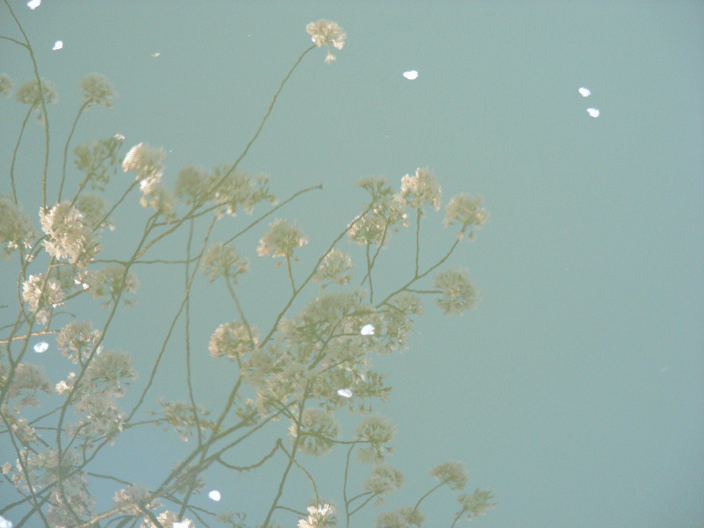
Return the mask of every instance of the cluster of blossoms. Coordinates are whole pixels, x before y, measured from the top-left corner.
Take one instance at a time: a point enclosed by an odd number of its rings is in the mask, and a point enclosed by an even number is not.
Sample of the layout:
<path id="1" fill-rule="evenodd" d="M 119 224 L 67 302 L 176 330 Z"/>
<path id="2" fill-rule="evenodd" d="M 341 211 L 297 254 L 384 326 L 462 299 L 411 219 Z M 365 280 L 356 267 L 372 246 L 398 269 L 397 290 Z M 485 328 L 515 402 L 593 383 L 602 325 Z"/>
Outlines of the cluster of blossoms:
<path id="1" fill-rule="evenodd" d="M 89 197 L 83 200 L 84 206 L 90 211 L 92 217 L 90 221 L 86 221 L 85 216 L 76 206 L 72 206 L 68 200 L 55 205 L 48 210 L 44 208 L 40 209 L 40 220 L 43 232 L 50 238 L 43 243 L 49 255 L 59 260 L 68 257 L 71 264 L 75 264 L 80 268 L 86 268 L 95 255 L 102 249 L 99 244 L 99 238 L 90 224 L 91 220 L 94 223 L 101 221 L 96 217 L 101 213 L 95 211 L 96 206 L 102 208 Z"/>
<path id="2" fill-rule="evenodd" d="M 266 256 L 290 258 L 296 249 L 302 247 L 308 243 L 309 239 L 301 230 L 292 223 L 286 220 L 277 219 L 269 225 L 269 229 L 260 240 L 257 252 L 259 256 Z"/>
<path id="3" fill-rule="evenodd" d="M 161 506 L 159 499 L 150 501 L 151 494 L 146 486 L 138 484 L 134 485 L 129 485 L 122 489 L 116 492 L 113 498 L 113 503 L 116 508 L 125 513 L 132 516 L 137 516 L 142 513 L 139 507 L 144 507 L 150 510 Z"/>
<path id="4" fill-rule="evenodd" d="M 298 528 L 331 528 L 336 526 L 335 509 L 332 505 L 328 504 L 323 504 L 325 505 L 311 506 L 307 507 L 308 515 L 305 519 L 300 519 L 298 522 Z"/>
<path id="5" fill-rule="evenodd" d="M 419 215 L 422 215 L 422 208 L 427 204 L 431 204 L 436 211 L 440 210 L 441 202 L 441 188 L 431 170 L 427 168 L 417 168 L 414 176 L 404 175 L 401 181 L 401 190 L 395 197 L 396 200 L 417 210 Z"/>
<path id="6" fill-rule="evenodd" d="M 309 407 L 304 410 L 301 417 L 300 423 L 292 421 L 288 431 L 292 442 L 296 439 L 298 439 L 297 449 L 306 454 L 314 456 L 320 456 L 329 452 L 332 448 L 334 441 L 340 434 L 340 426 L 333 413 L 317 407 Z"/>
<path id="7" fill-rule="evenodd" d="M 318 21 L 309 23 L 306 27 L 306 32 L 310 35 L 313 42 L 317 47 L 327 46 L 327 54 L 325 62 L 329 63 L 337 59 L 331 53 L 328 45 L 332 44 L 338 51 L 343 48 L 346 36 L 342 29 L 335 23 L 330 21 L 322 19 Z"/>
<path id="8" fill-rule="evenodd" d="M 436 299 L 436 303 L 443 311 L 445 315 L 456 315 L 460 314 L 464 311 L 474 309 L 481 298 L 481 296 L 475 285 L 470 280 L 466 269 L 458 268 L 438 272 L 434 280 L 434 285 L 442 290 L 442 297 Z"/>
<path id="9" fill-rule="evenodd" d="M 8 259 L 12 251 L 17 249 L 22 245 L 30 248 L 32 240 L 36 239 L 37 233 L 32 223 L 30 216 L 17 205 L 10 195 L 0 195 L 0 245 L 4 246 L 3 258 Z"/>
<path id="10" fill-rule="evenodd" d="M 31 310 L 35 312 L 44 307 L 49 307 L 54 308 L 64 303 L 65 295 L 58 280 L 50 278 L 45 280 L 41 273 L 36 275 L 30 275 L 28 279 L 23 282 L 22 299 L 29 304 Z M 49 313 L 43 310 L 37 313 L 37 319 L 40 324 L 45 324 Z"/>
<path id="11" fill-rule="evenodd" d="M 19 103 L 30 105 L 32 110 L 37 109 L 41 106 L 43 98 L 46 103 L 54 103 L 58 102 L 58 96 L 54 84 L 43 79 L 39 82 L 35 77 L 19 86 L 16 93 L 16 99 Z"/>
<path id="12" fill-rule="evenodd" d="M 237 284 L 237 276 L 248 271 L 249 268 L 248 259 L 240 256 L 237 252 L 235 246 L 229 245 L 225 245 L 221 242 L 210 245 L 208 249 L 203 256 L 201 265 L 201 269 L 206 276 L 208 276 L 211 283 L 218 278 L 223 277 L 233 281 L 233 284 Z"/>
<path id="13" fill-rule="evenodd" d="M 236 170 L 231 164 L 224 164 L 217 167 L 211 172 L 201 170 L 193 166 L 184 167 L 179 172 L 175 187 L 175 196 L 188 205 L 196 205 L 208 202 L 218 204 L 217 214 L 219 218 L 226 214 L 235 216 L 238 208 L 242 208 L 246 214 L 252 214 L 254 205 L 264 200 L 268 201 L 272 204 L 276 203 L 276 197 L 269 192 L 268 185 L 268 177 L 262 173 L 252 177 L 249 173 Z"/>
<path id="14" fill-rule="evenodd" d="M 350 271 L 354 266 L 351 261 L 350 255 L 336 248 L 328 253 L 311 279 L 318 283 L 322 283 L 321 290 L 325 288 L 325 283 L 343 285 L 347 284 L 352 278 Z"/>
<path id="15" fill-rule="evenodd" d="M 141 143 L 131 148 L 122 161 L 123 172 L 136 171 L 135 179 L 139 182 L 142 195 L 139 203 L 144 207 L 150 207 L 167 219 L 173 219 L 175 215 L 175 204 L 173 195 L 162 185 L 161 181 L 165 168 L 164 161 L 167 154 L 161 149 L 155 149 Z"/>
<path id="16" fill-rule="evenodd" d="M 203 407 L 199 405 L 195 407 L 190 403 L 160 399 L 156 402 L 162 407 L 162 413 L 165 421 L 173 427 L 175 431 L 179 433 L 179 437 L 183 442 L 188 442 L 188 433 L 194 428 L 206 429 L 213 427 L 213 423 L 200 417 L 209 415 L 208 411 Z"/>
<path id="17" fill-rule="evenodd" d="M 0 97 L 5 98 L 10 96 L 13 85 L 11 78 L 6 74 L 0 74 Z"/>
<path id="18" fill-rule="evenodd" d="M 482 226 L 488 219 L 488 213 L 484 208 L 480 207 L 482 204 L 482 197 L 477 195 L 471 196 L 461 193 L 451 199 L 446 208 L 446 217 L 443 223 L 446 228 L 454 224 L 458 224 L 462 227 L 458 234 L 458 239 L 464 236 L 466 229 L 472 226 Z M 473 234 L 471 230 L 467 238 L 472 238 Z"/>
<path id="19" fill-rule="evenodd" d="M 402 472 L 388 463 L 376 464 L 372 469 L 371 476 L 364 481 L 363 488 L 365 490 L 372 491 L 377 498 L 376 505 L 379 506 L 385 502 L 386 495 L 392 494 L 401 489 L 405 479 Z"/>
<path id="20" fill-rule="evenodd" d="M 256 328 L 252 328 L 241 321 L 233 321 L 233 322 L 221 324 L 211 336 L 208 348 L 211 356 L 217 358 L 224 356 L 228 357 L 234 361 L 257 347 L 259 340 Z"/>
<path id="21" fill-rule="evenodd" d="M 113 99 L 118 96 L 112 85 L 106 76 L 99 74 L 91 74 L 84 77 L 78 82 L 82 93 L 83 102 L 88 106 L 99 105 L 109 108 L 113 107 Z"/>

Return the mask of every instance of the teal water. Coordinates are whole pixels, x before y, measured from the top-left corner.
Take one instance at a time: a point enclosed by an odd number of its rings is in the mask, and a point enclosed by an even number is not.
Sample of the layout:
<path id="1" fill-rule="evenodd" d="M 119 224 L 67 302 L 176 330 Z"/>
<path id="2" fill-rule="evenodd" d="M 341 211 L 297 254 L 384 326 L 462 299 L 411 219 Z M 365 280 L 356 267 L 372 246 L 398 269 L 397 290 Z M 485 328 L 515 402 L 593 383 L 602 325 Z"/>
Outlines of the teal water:
<path id="1" fill-rule="evenodd" d="M 51 142 L 48 188 L 56 196 L 65 141 L 81 102 L 78 80 L 89 73 L 106 74 L 119 94 L 113 109 L 91 108 L 82 116 L 71 144 L 123 134 L 124 150 L 143 141 L 168 152 L 164 182 L 172 188 L 180 169 L 191 164 L 207 169 L 237 159 L 256 131 L 278 87 L 309 42 L 305 24 L 324 18 L 337 22 L 348 36 L 334 63 L 324 64 L 325 49 L 311 50 L 287 81 L 262 131 L 239 167 L 271 176 L 271 191 L 283 200 L 301 189 L 323 184 L 275 213 L 292 220 L 311 238 L 294 267 L 299 279 L 359 211 L 366 195 L 353 184 L 362 175 L 386 175 L 395 191 L 404 175 L 430 166 L 442 187 L 443 206 L 457 193 L 481 194 L 491 218 L 471 242 L 463 240 L 447 266 L 464 266 L 484 297 L 475 310 L 458 317 L 444 317 L 428 298 L 405 353 L 372 358 L 393 389 L 389 403 L 373 407 L 397 423 L 396 454 L 388 460 L 406 474 L 405 486 L 379 508 L 368 507 L 349 526 L 371 526 L 380 511 L 413 505 L 435 482 L 427 473 L 437 462 L 463 460 L 469 476 L 466 492 L 491 487 L 497 508 L 472 523 L 488 527 L 698 527 L 704 517 L 704 223 L 702 215 L 704 160 L 704 8 L 701 3 L 581 2 L 447 2 L 261 3 L 185 2 L 45 2 L 34 11 L 19 2 L 11 4 L 34 49 L 40 75 L 56 84 L 60 102 L 49 106 Z M 121 310 L 105 346 L 132 352 L 139 375 L 119 404 L 130 410 L 140 395 L 183 295 L 183 268 L 136 267 L 141 284 L 133 310 Z M 209 357 L 206 343 L 217 326 L 237 316 L 227 290 L 200 277 L 191 297 L 190 349 L 196 398 L 217 415 L 238 372 L 235 364 Z M 194 445 L 151 427 L 127 432 L 96 458 L 94 471 L 154 487 Z M 214 466 L 194 503 L 215 513 L 227 508 L 248 513 L 248 526 L 261 522 L 276 493 L 285 460 L 276 458 L 259 472 L 243 475 Z M 291 292 L 285 267 L 255 255 L 258 242 L 270 218 L 237 243 L 252 265 L 237 290 L 251 324 L 269 328 Z M 30 118 L 14 172 L 19 197 L 38 229 L 44 131 Z M 415 236 L 411 228 L 394 234 L 379 258 L 374 297 L 380 300 L 414 270 Z M 187 400 L 183 321 L 167 346 L 144 409 L 154 409 L 157 397 Z M 115 216 L 116 232 L 104 232 L 105 260 L 131 249 L 149 214 L 134 196 Z M 1 193 L 10 193 L 9 167 L 26 108 L 6 98 L 0 101 Z M 343 446 L 322 458 L 301 457 L 317 480 L 320 495 L 342 505 Z M 429 213 L 421 234 L 421 264 L 428 266 L 454 242 L 454 230 L 441 228 L 443 211 Z M 27 52 L 8 40 L 1 40 L 0 69 L 18 85 L 34 76 Z M 457 493 L 443 488 L 424 502 L 425 526 L 451 526 Z M 1 264 L 0 327 L 15 321 L 17 257 Z M 243 467 L 260 460 L 289 425 L 283 420 L 227 460 Z M 44 365 L 53 384 L 74 369 L 49 338 L 50 350 L 30 360 Z M 297 472 L 282 496 L 284 505 L 302 512 L 312 495 L 308 481 Z M 218 224 L 212 239 L 227 240 L 269 206 L 261 205 L 252 218 L 242 214 Z M 183 258 L 187 234 L 185 225 L 170 244 L 159 246 L 149 258 Z M 1 510 L 19 498 L 10 483 L 0 484 L 0 512 L 16 524 L 27 510 Z M 101 512 L 121 485 L 95 479 L 91 485 Z M 364 252 L 343 239 L 340 248 L 353 254 L 355 287 L 364 276 Z M 5 5 L 1 5 L 0 36 L 22 38 Z M 120 171 L 106 193 L 114 203 L 133 176 Z M 93 300 L 80 301 L 78 317 L 106 317 Z M 17 459 L 7 434 L 0 436 L 0 464 Z M 339 411 L 344 439 L 353 435 L 357 419 Z M 354 465 L 353 495 L 368 475 L 369 467 Z M 277 510 L 273 520 L 294 527 L 300 516 Z M 75 189 L 80 177 L 69 161 L 67 183 Z M 312 284 L 292 313 L 319 292 Z M 223 494 L 217 504 L 206 496 L 211 488 Z M 414 69 L 417 80 L 402 76 Z M 200 243 L 209 215 L 200 226 Z"/>

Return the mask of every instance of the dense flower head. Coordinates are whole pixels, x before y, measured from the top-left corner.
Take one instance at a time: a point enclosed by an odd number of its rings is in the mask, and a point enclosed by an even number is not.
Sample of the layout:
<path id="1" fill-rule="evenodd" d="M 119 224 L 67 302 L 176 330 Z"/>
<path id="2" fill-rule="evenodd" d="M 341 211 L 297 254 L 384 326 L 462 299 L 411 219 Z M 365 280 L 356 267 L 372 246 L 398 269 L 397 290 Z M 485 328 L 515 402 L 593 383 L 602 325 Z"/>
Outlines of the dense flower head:
<path id="1" fill-rule="evenodd" d="M 381 415 L 373 414 L 364 417 L 361 424 L 356 430 L 356 438 L 361 442 L 368 443 L 369 445 L 358 450 L 358 457 L 362 463 L 368 463 L 377 464 L 385 461 L 385 454 L 393 454 L 393 448 L 388 444 L 396 435 L 396 430 L 391 421 Z"/>
<path id="2" fill-rule="evenodd" d="M 26 406 L 37 407 L 40 403 L 36 395 L 40 391 L 50 395 L 53 391 L 49 378 L 45 375 L 43 366 L 29 363 L 20 363 L 16 365 L 12 379 L 7 390 L 7 399 L 21 398 L 17 406 Z M 4 362 L 0 362 L 0 386 L 7 386 L 7 381 L 10 373 L 8 364 Z"/>
<path id="3" fill-rule="evenodd" d="M 418 168 L 413 176 L 407 175 L 403 176 L 401 183 L 401 189 L 395 198 L 399 201 L 417 210 L 419 214 L 422 214 L 422 208 L 427 204 L 431 204 L 436 211 L 440 210 L 441 202 L 441 188 L 431 170 L 427 168 Z"/>
<path id="4" fill-rule="evenodd" d="M 446 484 L 453 490 L 463 489 L 467 481 L 467 475 L 463 463 L 456 461 L 450 461 L 438 464 L 431 469 L 429 475 L 438 479 L 444 484 Z"/>
<path id="5" fill-rule="evenodd" d="M 43 243 L 48 253 L 58 260 L 69 257 L 70 264 L 74 264 L 84 269 L 97 253 L 102 249 L 98 243 L 100 238 L 86 221 L 84 215 L 76 206 L 72 206 L 70 201 L 66 200 L 53 206 L 49 209 L 45 208 L 40 209 L 40 219 L 43 232 L 50 237 Z"/>
<path id="6" fill-rule="evenodd" d="M 492 490 L 482 490 L 476 489 L 473 493 L 460 495 L 456 498 L 462 507 L 462 513 L 470 512 L 467 516 L 468 520 L 481 516 L 485 514 L 498 505 L 488 501 L 492 499 Z"/>
<path id="7" fill-rule="evenodd" d="M 221 241 L 210 245 L 208 249 L 205 253 L 201 265 L 201 271 L 208 276 L 211 283 L 215 280 L 221 277 L 225 277 L 237 285 L 237 276 L 248 271 L 249 267 L 248 259 L 239 255 L 236 250 L 236 246 L 230 244 L 224 245 Z"/>
<path id="8" fill-rule="evenodd" d="M 434 280 L 434 287 L 442 289 L 442 296 L 436 299 L 436 303 L 443 311 L 445 315 L 458 315 L 464 311 L 474 309 L 481 298 L 481 296 L 475 285 L 470 281 L 467 270 L 459 267 L 438 272 Z"/>
<path id="9" fill-rule="evenodd" d="M 85 192 L 80 195 L 76 201 L 76 208 L 80 211 L 83 216 L 82 221 L 84 225 L 95 231 L 107 227 L 113 229 L 113 222 L 107 218 L 109 205 L 101 193 Z"/>
<path id="10" fill-rule="evenodd" d="M 458 234 L 459 239 L 463 237 L 467 228 L 471 226 L 482 226 L 488 219 L 488 213 L 482 206 L 482 197 L 478 195 L 472 196 L 461 193 L 451 199 L 446 208 L 446 217 L 443 223 L 445 227 L 455 224 L 459 224 L 462 227 Z M 473 235 L 471 231 L 468 236 L 470 239 Z"/>
<path id="11" fill-rule="evenodd" d="M 167 510 L 156 517 L 160 527 L 166 527 L 170 528 L 174 527 L 183 528 L 197 528 L 195 523 L 186 517 L 180 519 L 177 513 Z M 159 528 L 156 524 L 146 517 L 140 527 L 141 528 Z"/>
<path id="12" fill-rule="evenodd" d="M 78 321 L 74 320 L 66 324 L 59 332 L 56 339 L 57 343 L 57 347 L 63 354 L 75 363 L 83 362 L 92 351 L 93 347 L 98 343 L 101 335 L 99 330 L 93 329 L 91 321 Z"/>
<path id="13" fill-rule="evenodd" d="M 58 97 L 55 87 L 53 83 L 42 79 L 40 84 L 35 77 L 19 86 L 16 93 L 16 100 L 21 103 L 30 105 L 33 110 L 42 105 L 42 96 L 46 103 L 57 103 Z"/>
<path id="14" fill-rule="evenodd" d="M 277 219 L 269 225 L 269 229 L 260 240 L 257 250 L 259 256 L 285 257 L 290 258 L 296 249 L 302 247 L 308 243 L 308 238 L 295 224 L 285 220 Z"/>
<path id="15" fill-rule="evenodd" d="M 405 212 L 405 204 L 391 200 L 386 197 L 383 197 L 375 203 L 371 210 L 364 215 L 358 215 L 348 227 L 347 235 L 349 240 L 363 246 L 374 244 L 379 247 L 384 247 L 387 245 L 391 232 L 400 230 L 395 225 L 400 225 L 404 227 L 408 227 L 408 218 Z"/>
<path id="16" fill-rule="evenodd" d="M 101 74 L 91 74 L 80 79 L 79 84 L 82 93 L 83 101 L 87 106 L 100 105 L 109 108 L 113 106 L 113 99 L 118 96 L 112 85 L 107 77 Z"/>
<path id="17" fill-rule="evenodd" d="M 124 292 L 135 293 L 139 285 L 139 280 L 133 272 L 129 270 L 125 275 L 125 267 L 120 264 L 112 264 L 104 266 L 95 272 L 91 272 L 86 275 L 85 282 L 88 286 L 89 294 L 94 298 L 105 298 L 114 299 Z"/>
<path id="18" fill-rule="evenodd" d="M 350 271 L 353 266 L 350 255 L 336 248 L 334 248 L 327 254 L 312 278 L 316 283 L 323 283 L 343 285 L 348 283 L 352 277 Z M 320 288 L 324 288 L 327 284 L 323 284 Z"/>
<path id="19" fill-rule="evenodd" d="M 385 463 L 373 466 L 371 476 L 364 481 L 363 489 L 371 491 L 377 496 L 376 506 L 381 505 L 385 502 L 385 496 L 400 490 L 404 482 L 404 476 L 401 471 L 389 464 Z"/>
<path id="20" fill-rule="evenodd" d="M 149 181 L 160 180 L 165 169 L 164 161 L 166 157 L 166 153 L 161 149 L 152 148 L 148 145 L 141 143 L 132 147 L 125 156 L 122 162 L 122 166 L 124 173 L 135 169 L 137 181 L 143 182 L 149 180 L 145 185 L 149 185 Z"/>
<path id="21" fill-rule="evenodd" d="M 45 285 L 43 274 L 37 274 L 35 275 L 30 275 L 27 280 L 23 282 L 22 299 L 29 304 L 31 310 L 35 311 L 45 306 L 57 307 L 62 304 L 65 298 L 65 294 L 61 288 L 58 280 L 48 278 Z"/>
<path id="22" fill-rule="evenodd" d="M 329 63 L 336 60 L 329 50 L 329 45 L 332 44 L 336 49 L 340 50 L 343 48 L 346 35 L 340 27 L 336 23 L 322 19 L 321 20 L 307 24 L 306 28 L 306 32 L 310 35 L 313 42 L 317 47 L 326 46 L 328 49 L 325 62 Z"/>
<path id="23" fill-rule="evenodd" d="M 221 324 L 211 336 L 208 348 L 211 356 L 217 358 L 224 356 L 228 357 L 233 361 L 251 351 L 257 346 L 259 339 L 256 328 L 251 327 L 241 321 L 233 321 L 233 322 Z"/>
<path id="24" fill-rule="evenodd" d="M 0 245 L 4 246 L 3 254 L 3 258 L 9 258 L 10 252 L 17 249 L 22 245 L 29 248 L 32 240 L 36 239 L 37 233 L 32 223 L 30 216 L 17 205 L 10 195 L 0 195 Z"/>
<path id="25" fill-rule="evenodd" d="M 322 504 L 324 505 L 312 506 L 307 507 L 308 515 L 305 519 L 300 519 L 298 522 L 298 528 L 331 528 L 336 526 L 335 509 L 331 504 Z"/>

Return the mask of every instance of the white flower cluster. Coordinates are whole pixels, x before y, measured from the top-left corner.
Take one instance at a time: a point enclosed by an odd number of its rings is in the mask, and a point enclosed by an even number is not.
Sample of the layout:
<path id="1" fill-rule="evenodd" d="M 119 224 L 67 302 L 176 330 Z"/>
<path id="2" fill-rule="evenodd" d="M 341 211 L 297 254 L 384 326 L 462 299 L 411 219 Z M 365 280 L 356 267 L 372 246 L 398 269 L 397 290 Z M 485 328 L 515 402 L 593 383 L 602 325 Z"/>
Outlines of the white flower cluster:
<path id="1" fill-rule="evenodd" d="M 85 269 L 96 254 L 102 249 L 99 243 L 99 237 L 85 220 L 84 214 L 68 200 L 55 205 L 49 209 L 41 208 L 39 214 L 43 232 L 50 238 L 44 242 L 45 248 L 50 255 L 58 260 L 69 257 L 70 263 Z"/>
<path id="2" fill-rule="evenodd" d="M 404 175 L 401 181 L 401 190 L 395 197 L 395 199 L 417 210 L 418 214 L 422 215 L 422 209 L 424 205 L 431 204 L 436 211 L 440 210 L 441 202 L 441 188 L 431 170 L 427 168 L 417 168 L 414 176 Z"/>
<path id="3" fill-rule="evenodd" d="M 305 519 L 300 519 L 298 522 L 298 528 L 330 528 L 336 526 L 335 511 L 334 507 L 329 504 L 323 504 L 325 505 L 311 506 L 307 507 L 308 515 Z"/>
<path id="4" fill-rule="evenodd" d="M 317 47 L 327 46 L 327 54 L 325 62 L 329 63 L 337 59 L 331 53 L 328 45 L 332 44 L 338 51 L 343 48 L 346 36 L 342 29 L 336 23 L 326 20 L 321 20 L 307 24 L 306 28 L 306 32 L 310 35 L 313 42 Z"/>
<path id="5" fill-rule="evenodd" d="M 343 285 L 348 283 L 352 277 L 350 271 L 353 266 L 350 255 L 334 247 L 325 257 L 323 262 L 315 273 L 312 278 L 316 283 L 323 283 Z M 321 289 L 325 288 L 326 284 L 322 284 Z"/>
<path id="6" fill-rule="evenodd" d="M 211 336 L 208 348 L 211 356 L 217 358 L 224 356 L 228 357 L 233 361 L 256 348 L 259 341 L 256 328 L 250 327 L 241 321 L 233 321 L 233 322 L 221 324 Z"/>
<path id="7" fill-rule="evenodd" d="M 131 148 L 122 161 L 122 166 L 124 173 L 132 170 L 136 171 L 135 179 L 140 182 L 140 189 L 142 193 L 140 204 L 144 207 L 150 207 L 167 219 L 175 218 L 175 204 L 173 195 L 162 185 L 161 181 L 165 168 L 164 161 L 167 154 L 161 149 L 155 149 L 141 143 Z"/>
<path id="8" fill-rule="evenodd" d="M 47 306 L 53 308 L 62 305 L 65 298 L 65 295 L 60 286 L 60 282 L 49 277 L 44 285 L 44 278 L 42 274 L 36 275 L 30 275 L 28 279 L 23 283 L 22 299 L 29 304 L 31 310 L 36 312 L 39 308 Z M 38 319 L 42 319 L 45 317 L 40 317 L 38 313 Z"/>

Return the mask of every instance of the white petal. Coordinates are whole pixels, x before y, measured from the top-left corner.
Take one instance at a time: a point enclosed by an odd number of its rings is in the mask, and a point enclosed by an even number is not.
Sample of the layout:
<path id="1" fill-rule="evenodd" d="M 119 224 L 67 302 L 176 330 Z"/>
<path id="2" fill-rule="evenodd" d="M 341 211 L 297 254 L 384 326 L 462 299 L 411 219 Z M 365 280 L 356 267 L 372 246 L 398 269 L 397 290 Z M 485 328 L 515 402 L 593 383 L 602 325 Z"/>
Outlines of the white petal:
<path id="1" fill-rule="evenodd" d="M 49 344 L 46 342 L 41 341 L 35 344 L 33 348 L 36 353 L 42 353 L 49 349 Z"/>
<path id="2" fill-rule="evenodd" d="M 353 392 L 349 389 L 339 389 L 337 392 L 339 396 L 346 398 L 348 398 L 352 397 Z"/>
<path id="3" fill-rule="evenodd" d="M 375 331 L 375 329 L 374 325 L 370 324 L 365 324 L 361 329 L 360 333 L 365 336 L 374 335 Z"/>
<path id="4" fill-rule="evenodd" d="M 403 75 L 406 79 L 411 80 L 415 80 L 418 76 L 418 72 L 415 70 L 410 70 L 405 72 L 404 71 Z"/>
<path id="5" fill-rule="evenodd" d="M 598 109 L 594 108 L 588 108 L 587 111 L 590 116 L 594 118 L 596 118 L 600 115 L 600 111 Z"/>
<path id="6" fill-rule="evenodd" d="M 591 92 L 588 88 L 584 87 L 580 87 L 578 91 L 582 97 L 588 97 L 591 93 Z"/>
<path id="7" fill-rule="evenodd" d="M 63 43 L 61 40 L 57 40 L 54 44 L 52 50 L 59 50 L 63 48 Z"/>

